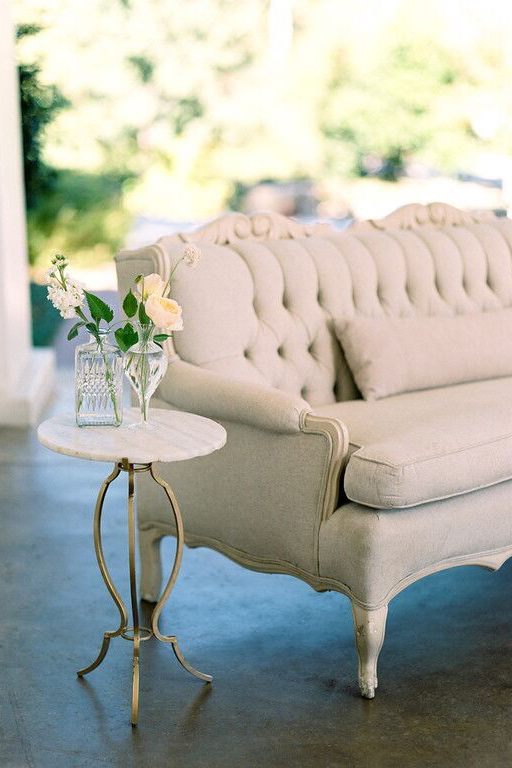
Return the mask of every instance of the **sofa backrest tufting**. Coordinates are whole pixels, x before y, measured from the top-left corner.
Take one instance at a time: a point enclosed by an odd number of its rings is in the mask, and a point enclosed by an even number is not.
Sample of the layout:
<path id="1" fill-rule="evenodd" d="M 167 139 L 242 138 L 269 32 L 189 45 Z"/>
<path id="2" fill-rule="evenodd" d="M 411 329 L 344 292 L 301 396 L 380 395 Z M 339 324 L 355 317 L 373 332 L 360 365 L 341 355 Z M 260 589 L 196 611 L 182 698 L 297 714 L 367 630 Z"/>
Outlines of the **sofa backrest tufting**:
<path id="1" fill-rule="evenodd" d="M 341 233 L 323 225 L 309 228 L 275 214 L 261 214 L 250 217 L 231 213 L 197 231 L 163 238 L 149 248 L 123 253 L 117 258 L 121 291 L 125 289 L 147 261 L 147 271 L 159 270 L 165 278 L 189 241 L 199 243 L 205 257 L 198 268 L 176 270 L 171 294 L 184 308 L 185 330 L 175 334 L 175 349 L 182 359 L 203 367 L 245 380 L 263 383 L 301 395 L 314 406 L 359 397 L 332 330 L 332 318 L 350 318 L 357 314 L 369 316 L 451 315 L 477 313 L 512 306 L 512 220 L 464 213 L 443 204 L 405 206 L 383 220 L 360 223 Z"/>

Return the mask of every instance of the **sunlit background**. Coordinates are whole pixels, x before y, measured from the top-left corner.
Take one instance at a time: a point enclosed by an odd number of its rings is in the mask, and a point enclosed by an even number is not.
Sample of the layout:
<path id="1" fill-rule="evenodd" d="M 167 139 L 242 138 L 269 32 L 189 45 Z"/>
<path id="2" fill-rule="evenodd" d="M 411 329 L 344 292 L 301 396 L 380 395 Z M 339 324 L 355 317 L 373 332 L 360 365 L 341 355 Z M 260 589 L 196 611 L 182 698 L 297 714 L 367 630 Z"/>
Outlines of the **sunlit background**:
<path id="1" fill-rule="evenodd" d="M 507 214 L 512 198 L 512 45 L 512 2 L 469 0 L 365 0 L 156 0 L 14 0 L 22 105 L 30 256 L 33 280 L 37 283 L 53 252 L 63 251 L 96 289 L 113 287 L 112 255 L 123 245 L 140 245 L 172 230 L 226 211 L 268 208 L 299 217 L 328 219 L 341 228 L 353 218 L 381 217 L 403 203 L 441 200 L 466 209 L 493 209 Z"/>

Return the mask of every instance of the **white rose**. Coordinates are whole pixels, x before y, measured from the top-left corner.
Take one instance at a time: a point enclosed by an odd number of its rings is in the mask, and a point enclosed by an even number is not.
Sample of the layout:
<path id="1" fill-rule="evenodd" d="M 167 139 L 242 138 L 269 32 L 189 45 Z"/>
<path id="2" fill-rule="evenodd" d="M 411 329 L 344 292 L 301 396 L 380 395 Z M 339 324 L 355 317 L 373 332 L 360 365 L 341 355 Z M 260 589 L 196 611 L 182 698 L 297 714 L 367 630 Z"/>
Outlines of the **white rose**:
<path id="1" fill-rule="evenodd" d="M 145 300 L 152 296 L 163 296 L 166 288 L 167 283 L 156 273 L 153 273 L 142 278 L 137 285 L 137 291 L 141 297 Z"/>
<path id="2" fill-rule="evenodd" d="M 145 305 L 145 310 L 148 316 L 157 327 L 169 332 L 183 329 L 182 308 L 175 300 L 156 295 L 151 295 L 148 299 Z"/>

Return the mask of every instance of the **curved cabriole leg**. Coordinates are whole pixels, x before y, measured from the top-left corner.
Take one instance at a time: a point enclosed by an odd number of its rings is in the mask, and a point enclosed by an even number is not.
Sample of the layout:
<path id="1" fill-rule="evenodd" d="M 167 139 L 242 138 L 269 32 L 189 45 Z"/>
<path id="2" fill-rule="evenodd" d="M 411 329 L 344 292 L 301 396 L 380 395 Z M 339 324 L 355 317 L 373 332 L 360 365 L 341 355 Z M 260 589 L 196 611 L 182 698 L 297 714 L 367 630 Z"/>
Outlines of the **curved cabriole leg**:
<path id="1" fill-rule="evenodd" d="M 384 641 L 386 621 L 388 609 L 387 605 L 374 610 L 369 610 L 361 607 L 352 600 L 352 608 L 354 620 L 356 645 L 359 659 L 359 684 L 362 696 L 369 699 L 374 698 L 376 689 L 378 685 L 377 668 L 378 657 Z"/>
<path id="2" fill-rule="evenodd" d="M 206 682 L 212 682 L 212 677 L 197 670 L 186 661 L 179 647 L 176 637 L 163 635 L 160 631 L 158 625 L 159 616 L 173 588 L 177 578 L 181 563 L 183 550 L 184 534 L 182 518 L 177 501 L 171 488 L 162 478 L 157 475 L 151 464 L 150 473 L 155 482 L 163 488 L 169 500 L 175 520 L 176 528 L 176 550 L 175 559 L 169 579 L 163 592 L 153 612 L 151 623 L 153 632 L 156 638 L 165 643 L 170 643 L 177 659 L 182 666 L 191 674 Z"/>
<path id="3" fill-rule="evenodd" d="M 145 530 L 139 530 L 139 545 L 141 572 L 140 575 L 140 588 L 141 598 L 146 601 L 152 603 L 156 603 L 159 597 L 162 581 L 162 569 L 160 549 L 162 534 L 157 530 L 152 528 Z"/>
<path id="4" fill-rule="evenodd" d="M 98 565 L 103 578 L 108 590 L 112 597 L 119 611 L 120 617 L 120 622 L 119 627 L 115 630 L 105 632 L 101 648 L 96 660 L 88 667 L 78 670 L 77 675 L 81 677 L 87 674 L 99 666 L 105 657 L 108 650 L 111 639 L 119 635 L 126 629 L 127 623 L 127 612 L 122 600 L 113 583 L 107 568 L 103 552 L 101 537 L 101 524 L 103 504 L 106 493 L 110 484 L 120 473 L 121 469 L 116 465 L 113 471 L 102 484 L 99 492 L 95 509 L 93 528 L 93 532 L 95 549 Z"/>
<path id="5" fill-rule="evenodd" d="M 134 505 L 134 469 L 133 464 L 129 464 L 127 460 L 123 460 L 125 470 L 128 470 L 128 522 L 129 544 L 129 564 L 131 601 L 133 624 L 133 657 L 132 680 L 132 707 L 131 722 L 132 726 L 136 726 L 138 721 L 139 695 L 139 665 L 140 631 L 138 611 L 138 604 L 136 582 L 135 553 L 135 528 Z"/>

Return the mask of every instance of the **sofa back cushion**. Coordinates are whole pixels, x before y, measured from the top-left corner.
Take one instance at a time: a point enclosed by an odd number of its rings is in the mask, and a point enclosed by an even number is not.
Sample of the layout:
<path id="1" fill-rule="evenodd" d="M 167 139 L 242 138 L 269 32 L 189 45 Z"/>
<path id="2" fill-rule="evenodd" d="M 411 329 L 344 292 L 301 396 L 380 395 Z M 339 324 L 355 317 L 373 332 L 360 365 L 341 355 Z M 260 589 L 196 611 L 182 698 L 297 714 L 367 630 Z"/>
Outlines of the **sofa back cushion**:
<path id="1" fill-rule="evenodd" d="M 311 232 L 282 217 L 268 216 L 271 226 L 259 228 L 260 219 L 231 214 L 192 234 L 162 238 L 154 247 L 123 253 L 117 258 L 121 292 L 138 272 L 159 270 L 165 278 L 189 241 L 197 242 L 203 252 L 203 260 L 196 269 L 181 268 L 174 274 L 172 295 L 183 305 L 185 329 L 175 335 L 176 352 L 188 362 L 246 380 L 263 383 L 300 395 L 313 405 L 355 398 L 359 395 L 333 330 L 333 321 L 362 317 L 389 317 L 474 314 L 512 306 L 512 222 L 504 218 L 480 222 L 461 212 L 459 217 L 418 224 L 417 216 L 409 226 L 407 217 L 392 221 L 390 226 L 381 222 L 359 225 L 341 233 L 330 229 Z"/>
<path id="2" fill-rule="evenodd" d="M 334 327 L 355 381 L 364 399 L 372 400 L 400 393 L 502 377 L 512 377 L 512 308 L 492 312 L 451 316 L 354 318 L 348 321 L 336 321 Z"/>

